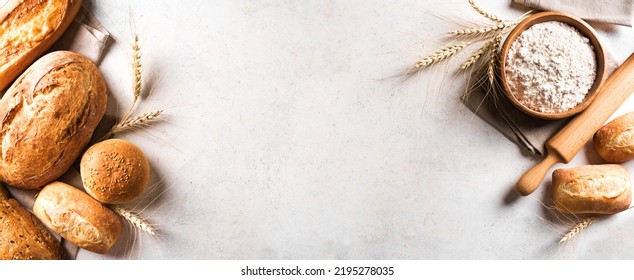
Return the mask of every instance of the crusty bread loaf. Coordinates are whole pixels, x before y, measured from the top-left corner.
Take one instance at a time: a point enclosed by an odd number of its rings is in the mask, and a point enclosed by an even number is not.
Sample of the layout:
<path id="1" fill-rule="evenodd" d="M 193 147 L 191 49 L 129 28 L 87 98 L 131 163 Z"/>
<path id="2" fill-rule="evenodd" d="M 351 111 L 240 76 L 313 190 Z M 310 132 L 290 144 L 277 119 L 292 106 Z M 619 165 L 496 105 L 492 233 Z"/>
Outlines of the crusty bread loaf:
<path id="1" fill-rule="evenodd" d="M 87 193 L 96 199 L 102 202 L 112 204 L 117 204 L 129 202 L 139 196 L 144 190 L 149 180 L 150 172 L 149 164 L 143 152 L 135 145 L 127 141 L 119 139 L 110 139 L 91 146 L 82 157 L 80 167 L 82 181 Z"/>
<path id="2" fill-rule="evenodd" d="M 105 113 L 107 98 L 106 87 L 101 73 L 93 63 L 81 55 L 66 51 L 57 51 L 46 55 L 37 61 L 22 74 L 0 100 L 0 149 L 0 179 L 12 186 L 28 189 L 39 188 L 62 175 L 72 164 L 89 141 L 95 128 Z"/>
<path id="3" fill-rule="evenodd" d="M 554 204 L 557 210 L 565 213 L 584 214 L 613 214 L 625 210 L 630 206 L 632 194 L 628 172 L 624 167 L 614 164 L 607 164 L 603 165 L 588 165 L 565 169 L 557 169 L 553 172 L 552 179 L 552 193 Z"/>
<path id="4" fill-rule="evenodd" d="M 74 187 L 64 183 L 56 181 L 46 185 L 36 198 L 33 210 L 36 216 L 48 227 L 59 234 L 64 238 L 76 245 L 87 250 L 102 254 L 107 252 L 115 243 L 118 239 L 122 229 L 122 222 L 116 214 L 82 191 Z"/>
<path id="5" fill-rule="evenodd" d="M 10 197 L 10 195 L 5 186 L 0 183 L 0 201 L 9 199 Z"/>
<path id="6" fill-rule="evenodd" d="M 61 247 L 59 242 L 44 226 L 35 216 L 25 209 L 14 199 L 10 198 L 4 186 L 0 185 L 0 259 L 6 260 L 13 259 L 61 259 Z"/>
<path id="7" fill-rule="evenodd" d="M 78 12 L 82 2 L 81 0 L 50 0 L 46 1 L 36 0 L 7 0 L 0 8 L 0 89 L 4 89 L 34 61 L 48 49 L 63 34 Z"/>
<path id="8" fill-rule="evenodd" d="M 596 132 L 593 139 L 593 143 L 596 151 L 606 162 L 613 163 L 618 163 L 633 159 L 634 159 L 634 111 L 616 118 L 605 125 Z"/>

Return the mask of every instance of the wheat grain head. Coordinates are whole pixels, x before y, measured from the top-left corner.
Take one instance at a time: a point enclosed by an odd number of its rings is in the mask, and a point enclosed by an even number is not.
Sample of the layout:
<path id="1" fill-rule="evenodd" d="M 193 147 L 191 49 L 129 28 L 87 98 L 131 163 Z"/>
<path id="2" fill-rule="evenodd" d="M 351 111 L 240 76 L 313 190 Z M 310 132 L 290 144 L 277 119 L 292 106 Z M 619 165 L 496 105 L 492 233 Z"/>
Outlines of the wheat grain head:
<path id="1" fill-rule="evenodd" d="M 140 230 L 152 236 L 157 236 L 157 231 L 154 226 L 147 222 L 141 215 L 137 213 L 127 209 L 121 206 L 114 205 L 110 208 L 127 222 L 135 228 Z"/>

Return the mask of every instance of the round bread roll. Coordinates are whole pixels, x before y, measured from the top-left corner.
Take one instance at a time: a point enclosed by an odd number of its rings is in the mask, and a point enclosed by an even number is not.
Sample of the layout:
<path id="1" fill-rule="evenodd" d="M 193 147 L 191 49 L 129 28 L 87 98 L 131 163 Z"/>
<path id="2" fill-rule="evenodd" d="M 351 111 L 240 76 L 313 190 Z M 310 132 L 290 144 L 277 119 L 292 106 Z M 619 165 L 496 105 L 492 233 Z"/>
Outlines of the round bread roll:
<path id="1" fill-rule="evenodd" d="M 552 179 L 552 192 L 554 205 L 559 212 L 578 214 L 614 214 L 622 211 L 628 209 L 631 203 L 632 193 L 629 176 L 627 170 L 622 166 L 615 164 L 606 164 L 604 165 L 588 165 L 565 169 L 558 169 L 553 172 Z"/>
<path id="2" fill-rule="evenodd" d="M 52 260 L 61 259 L 62 253 L 60 242 L 49 231 L 35 216 L 20 205 L 17 200 L 10 197 L 4 186 L 0 185 L 0 260 L 28 260 L 32 259 L 41 260 Z"/>
<path id="3" fill-rule="evenodd" d="M 96 144 L 92 146 L 86 151 L 81 160 L 80 166 L 82 182 L 87 193 L 99 201 L 111 204 L 119 204 L 129 202 L 139 196 L 144 190 L 148 182 L 150 174 L 149 164 L 143 152 L 135 145 L 127 141 L 119 139 L 111 139 Z"/>
<path id="4" fill-rule="evenodd" d="M 101 254 L 106 253 L 115 244 L 119 237 L 122 229 L 122 223 L 119 217 L 112 211 L 82 191 L 74 187 L 64 183 L 56 181 L 46 185 L 36 198 L 33 208 L 34 214 L 48 227 L 72 243 L 84 249 Z"/>
<path id="5" fill-rule="evenodd" d="M 596 132 L 593 139 L 593 144 L 596 151 L 606 162 L 613 163 L 618 163 L 633 159 L 634 159 L 634 111 L 616 118 L 605 125 Z"/>

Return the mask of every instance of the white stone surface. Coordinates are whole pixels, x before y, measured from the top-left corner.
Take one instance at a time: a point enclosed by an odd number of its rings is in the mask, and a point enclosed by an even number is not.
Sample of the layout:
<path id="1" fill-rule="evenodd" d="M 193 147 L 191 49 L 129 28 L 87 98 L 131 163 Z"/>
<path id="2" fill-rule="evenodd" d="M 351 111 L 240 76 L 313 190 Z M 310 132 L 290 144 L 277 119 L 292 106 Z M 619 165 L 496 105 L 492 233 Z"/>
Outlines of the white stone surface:
<path id="1" fill-rule="evenodd" d="M 152 86 L 152 94 L 139 105 L 138 112 L 164 108 L 166 120 L 146 129 L 119 135 L 138 144 L 149 157 L 154 175 L 153 182 L 164 182 L 137 208 L 161 229 L 161 238 L 128 234 L 107 256 L 80 251 L 78 258 L 189 259 L 471 259 L 634 258 L 634 213 L 626 212 L 602 220 L 569 245 L 558 245 L 558 239 L 568 226 L 552 220 L 540 201 L 547 201 L 548 180 L 534 195 L 517 199 L 511 188 L 521 174 L 537 162 L 457 101 L 466 78 L 451 73 L 455 66 L 440 65 L 404 81 L 391 77 L 414 63 L 417 58 L 440 45 L 443 34 L 464 24 L 484 23 L 465 1 L 291 0 L 233 1 L 93 1 L 86 1 L 99 19 L 117 39 L 101 67 L 111 90 L 110 113 L 122 113 L 130 104 L 130 40 L 134 29 L 141 37 L 145 83 Z M 634 50 L 634 32 L 630 27 L 599 28 L 603 41 L 621 62 Z M 513 18 L 526 11 L 508 1 L 477 1 L 502 17 Z M 584 164 L 597 157 L 587 148 L 570 164 Z M 634 109 L 633 99 L 621 109 L 622 113 Z M 625 164 L 633 172 L 634 163 Z"/>

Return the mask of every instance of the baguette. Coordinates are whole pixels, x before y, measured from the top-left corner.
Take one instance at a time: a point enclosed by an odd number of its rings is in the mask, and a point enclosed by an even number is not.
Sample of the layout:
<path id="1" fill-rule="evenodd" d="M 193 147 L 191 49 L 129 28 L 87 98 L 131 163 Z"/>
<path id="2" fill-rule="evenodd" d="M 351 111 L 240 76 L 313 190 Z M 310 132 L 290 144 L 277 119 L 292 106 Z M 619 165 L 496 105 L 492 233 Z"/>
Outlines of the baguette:
<path id="1" fill-rule="evenodd" d="M 70 185 L 60 182 L 52 182 L 43 188 L 43 189 L 36 198 L 33 209 L 35 215 L 48 227 L 72 243 L 84 249 L 101 254 L 105 253 L 115 244 L 118 239 L 122 229 L 122 225 L 121 221 L 117 215 L 106 207 L 82 191 Z"/>
<path id="2" fill-rule="evenodd" d="M 0 89 L 4 89 L 34 61 L 53 45 L 56 40 L 60 38 L 77 14 L 82 4 L 82 0 L 50 0 L 46 1 L 36 0 L 7 0 L 0 8 Z"/>
<path id="3" fill-rule="evenodd" d="M 631 201 L 632 193 L 629 176 L 627 170 L 622 166 L 615 164 L 606 164 L 604 165 L 588 165 L 565 169 L 558 169 L 553 172 L 552 179 L 552 193 L 554 205 L 559 212 L 578 214 L 614 214 L 620 212 L 629 208 Z"/>
<path id="4" fill-rule="evenodd" d="M 57 51 L 46 55 L 37 61 L 22 74 L 0 100 L 0 147 L 2 152 L 0 156 L 0 180 L 18 188 L 29 189 L 39 188 L 64 174 L 88 143 L 94 130 L 105 113 L 107 98 L 105 82 L 97 67 L 86 58 L 76 53 L 65 51 Z"/>

